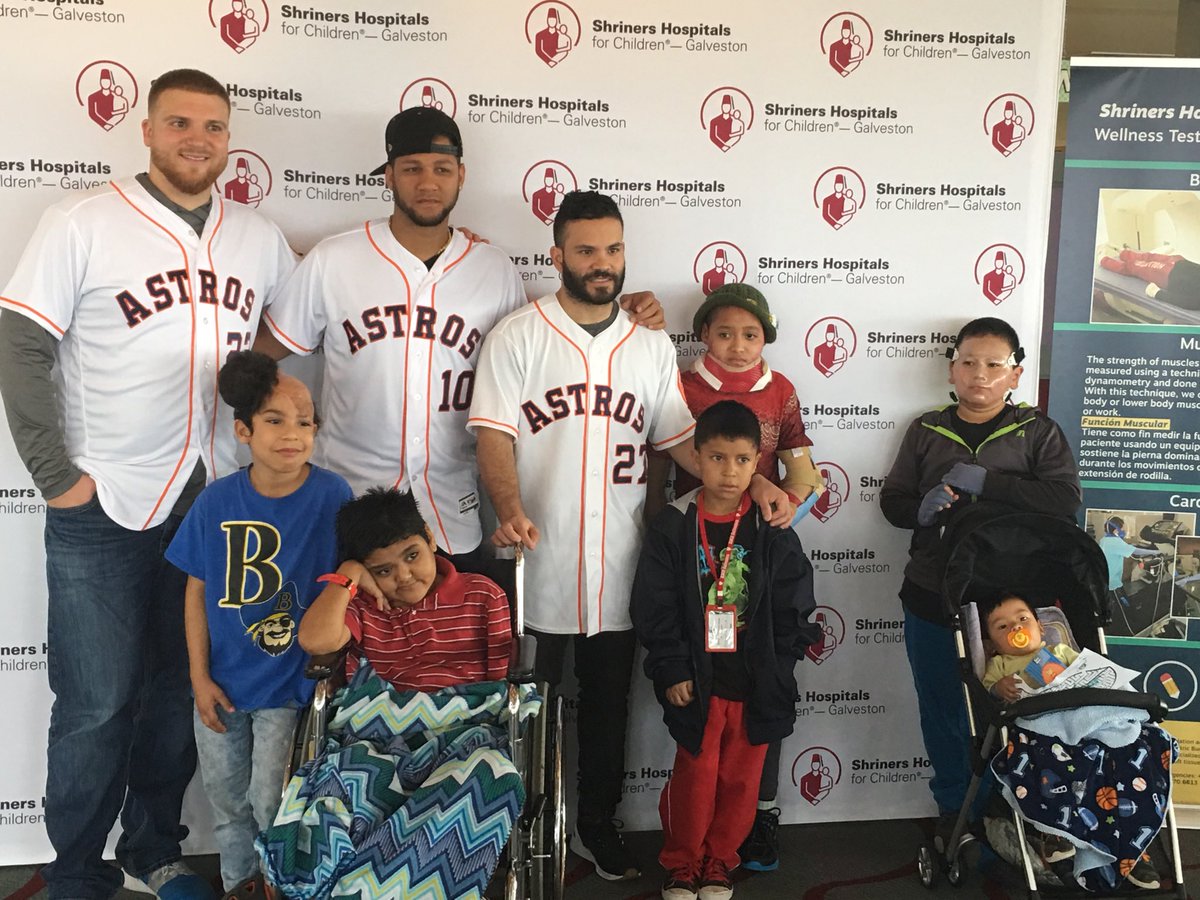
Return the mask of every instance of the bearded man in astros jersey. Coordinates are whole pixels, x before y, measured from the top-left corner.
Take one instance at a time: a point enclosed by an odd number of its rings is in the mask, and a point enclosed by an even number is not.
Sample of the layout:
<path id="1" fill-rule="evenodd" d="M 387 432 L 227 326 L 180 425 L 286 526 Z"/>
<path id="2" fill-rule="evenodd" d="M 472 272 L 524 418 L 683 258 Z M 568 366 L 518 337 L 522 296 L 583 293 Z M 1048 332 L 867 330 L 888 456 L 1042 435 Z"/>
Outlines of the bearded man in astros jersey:
<path id="1" fill-rule="evenodd" d="M 45 212 L 0 298 L 0 386 L 15 446 L 47 503 L 45 539 L 48 590 L 48 677 L 55 698 L 50 720 L 45 821 L 57 858 L 43 870 L 52 900 L 111 897 L 121 887 L 123 868 L 166 900 L 212 899 L 212 886 L 181 863 L 183 795 L 196 767 L 192 704 L 183 618 L 184 575 L 162 555 L 195 496 L 209 480 L 236 470 L 232 423 L 217 413 L 216 372 L 228 351 L 251 343 L 262 309 L 294 266 L 294 256 L 277 227 L 250 208 L 228 202 L 212 187 L 227 165 L 230 103 L 222 84 L 203 72 L 180 68 L 152 82 L 142 133 L 151 156 L 147 171 L 61 201 Z M 102 860 L 103 845 L 119 813 L 123 830 L 115 850 L 120 869 Z"/>
<path id="2" fill-rule="evenodd" d="M 665 334 L 635 328 L 621 318 L 615 302 L 625 279 L 624 223 L 614 199 L 589 190 L 567 193 L 555 217 L 551 258 L 562 279 L 558 290 L 505 317 L 486 339 L 479 364 L 479 380 L 467 424 L 477 431 L 481 477 L 500 521 L 491 541 L 498 546 L 525 545 L 527 582 L 536 586 L 526 604 L 526 626 L 537 638 L 537 675 L 555 687 L 561 680 L 567 644 L 572 644 L 578 686 L 579 801 L 572 850 L 595 864 L 598 875 L 611 881 L 637 877 L 640 870 L 613 821 L 622 794 L 629 692 L 636 641 L 629 610 L 633 577 L 640 549 L 647 480 L 646 455 L 650 448 L 667 451 L 679 466 L 696 475 L 690 439 L 695 425 L 683 394 L 673 343 Z M 757 474 L 749 489 L 770 525 L 787 526 L 794 512 L 785 493 Z"/>

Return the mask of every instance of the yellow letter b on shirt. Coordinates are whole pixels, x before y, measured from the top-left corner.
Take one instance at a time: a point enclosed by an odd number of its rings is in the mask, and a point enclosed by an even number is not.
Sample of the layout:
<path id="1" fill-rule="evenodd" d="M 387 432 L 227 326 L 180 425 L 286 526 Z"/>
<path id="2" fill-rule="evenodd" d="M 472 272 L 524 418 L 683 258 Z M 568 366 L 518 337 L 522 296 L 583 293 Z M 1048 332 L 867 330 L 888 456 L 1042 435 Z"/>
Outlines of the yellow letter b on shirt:
<path id="1" fill-rule="evenodd" d="M 227 564 L 225 596 L 219 601 L 219 606 L 234 607 L 267 601 L 279 591 L 283 581 L 281 571 L 272 561 L 280 549 L 281 539 L 278 531 L 270 524 L 262 522 L 228 521 L 221 524 L 227 539 Z"/>

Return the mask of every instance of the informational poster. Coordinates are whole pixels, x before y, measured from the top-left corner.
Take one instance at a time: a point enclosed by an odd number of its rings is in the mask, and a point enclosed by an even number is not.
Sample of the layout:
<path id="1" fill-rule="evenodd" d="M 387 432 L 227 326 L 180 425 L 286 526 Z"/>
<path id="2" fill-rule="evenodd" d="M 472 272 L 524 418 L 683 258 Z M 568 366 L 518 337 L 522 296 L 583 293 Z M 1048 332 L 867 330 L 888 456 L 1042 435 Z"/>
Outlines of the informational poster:
<path id="1" fill-rule="evenodd" d="M 1063 10 L 1062 0 L 964 4 L 955 0 L 875 0 L 852 7 L 815 3 L 731 5 L 702 0 L 633 4 L 604 0 L 395 4 L 384 0 L 96 0 L 8 0 L 0 5 L 0 51 L 12 73 L 0 169 L 0 286 L 5 282 L 42 211 L 71 191 L 92 189 L 147 166 L 139 129 L 152 77 L 175 66 L 195 66 L 217 75 L 233 97 L 230 162 L 218 185 L 223 201 L 250 204 L 277 222 L 297 251 L 392 209 L 382 178 L 368 174 L 384 160 L 383 127 L 394 112 L 417 104 L 442 108 L 462 129 L 467 182 L 452 218 L 507 250 L 533 298 L 557 289 L 549 225 L 563 193 L 580 187 L 614 195 L 625 214 L 629 290 L 652 289 L 663 303 L 681 366 L 692 366 L 702 351 L 690 325 L 704 294 L 727 281 L 748 281 L 763 290 L 780 325 L 766 359 L 796 385 L 816 459 L 831 489 L 797 530 L 816 569 L 822 646 L 798 668 L 797 730 L 784 744 L 779 803 L 787 823 L 916 816 L 933 812 L 897 596 L 910 535 L 885 523 L 877 495 L 905 428 L 920 411 L 948 402 L 946 345 L 968 319 L 995 314 L 1014 324 L 1030 353 L 1016 401 L 1034 401 Z M 11 608 L 0 625 L 0 673 L 14 735 L 0 793 L 0 864 L 48 856 L 40 810 L 48 712 L 41 500 L 0 428 L 0 542 L 4 547 Z M 657 803 L 675 754 L 641 668 L 635 671 L 623 820 L 634 829 L 658 828 Z M 188 821 L 204 823 L 204 797 L 196 793 Z M 371 402 L 396 401 L 383 384 Z"/>
<path id="2" fill-rule="evenodd" d="M 1098 542 L 1109 566 L 1109 646 L 1114 660 L 1141 673 L 1134 686 L 1160 695 L 1170 711 L 1169 727 L 1183 747 L 1174 775 L 1177 802 L 1200 803 L 1200 703 L 1196 702 L 1200 664 L 1200 546 L 1196 512 L 1200 507 L 1197 443 L 1200 435 L 1200 108 L 1200 64 L 1193 60 L 1141 61 L 1073 59 L 1056 298 L 1050 410 L 1077 451 L 1084 494 L 1083 526 Z"/>

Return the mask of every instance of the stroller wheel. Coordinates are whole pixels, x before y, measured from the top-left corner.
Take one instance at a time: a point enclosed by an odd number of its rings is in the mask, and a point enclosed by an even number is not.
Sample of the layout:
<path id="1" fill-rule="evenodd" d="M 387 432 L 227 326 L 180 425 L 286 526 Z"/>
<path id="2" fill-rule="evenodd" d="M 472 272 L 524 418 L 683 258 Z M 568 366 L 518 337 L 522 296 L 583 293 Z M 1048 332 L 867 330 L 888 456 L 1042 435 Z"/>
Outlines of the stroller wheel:
<path id="1" fill-rule="evenodd" d="M 916 861 L 918 877 L 924 887 L 932 889 L 936 879 L 937 871 L 934 852 L 929 844 L 925 843 L 919 847 Z"/>
<path id="2" fill-rule="evenodd" d="M 950 885 L 956 888 L 962 887 L 964 880 L 964 871 L 963 873 L 961 846 L 960 852 L 956 854 L 953 859 L 948 865 L 945 872 L 947 881 Z"/>

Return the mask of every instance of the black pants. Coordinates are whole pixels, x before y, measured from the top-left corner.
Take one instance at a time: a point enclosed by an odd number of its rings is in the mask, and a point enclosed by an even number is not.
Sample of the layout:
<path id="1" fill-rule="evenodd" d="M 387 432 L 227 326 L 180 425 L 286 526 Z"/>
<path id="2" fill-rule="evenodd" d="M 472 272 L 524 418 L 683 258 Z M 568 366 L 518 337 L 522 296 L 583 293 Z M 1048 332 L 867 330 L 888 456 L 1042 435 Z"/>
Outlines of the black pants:
<path id="1" fill-rule="evenodd" d="M 773 802 L 777 801 L 782 740 L 770 742 L 765 758 L 758 797 L 760 802 Z"/>
<path id="2" fill-rule="evenodd" d="M 574 645 L 574 670 L 579 686 L 577 729 L 579 788 L 578 819 L 587 823 L 611 819 L 621 798 L 625 767 L 625 747 L 628 718 L 628 703 L 636 642 L 634 631 L 605 632 L 592 636 L 531 632 L 537 639 L 536 677 L 554 686 L 560 684 L 568 640 Z"/>

